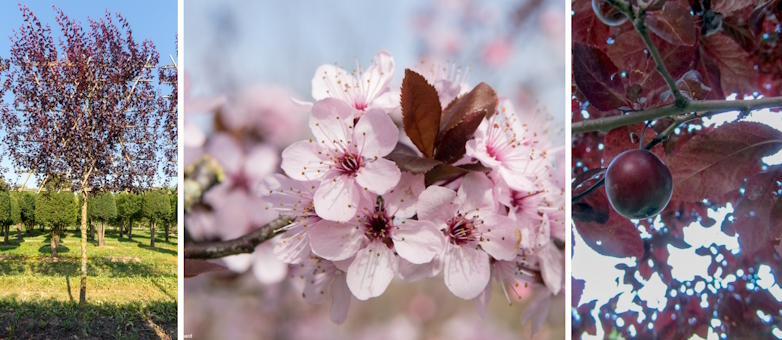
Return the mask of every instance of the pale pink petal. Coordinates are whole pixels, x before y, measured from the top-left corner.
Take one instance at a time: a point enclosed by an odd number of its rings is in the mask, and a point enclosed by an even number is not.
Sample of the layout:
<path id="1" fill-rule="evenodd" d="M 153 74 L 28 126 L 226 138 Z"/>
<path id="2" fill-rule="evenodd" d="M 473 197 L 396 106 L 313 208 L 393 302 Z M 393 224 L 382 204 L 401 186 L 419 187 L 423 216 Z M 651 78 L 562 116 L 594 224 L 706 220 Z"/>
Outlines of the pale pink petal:
<path id="1" fill-rule="evenodd" d="M 394 69 L 395 65 L 393 57 L 389 51 L 381 50 L 376 53 L 372 64 L 362 75 L 361 84 L 368 87 L 367 96 L 367 102 L 371 102 L 382 93 L 385 91 L 393 77 Z"/>
<path id="2" fill-rule="evenodd" d="M 248 270 L 252 265 L 254 261 L 254 258 L 252 254 L 240 254 L 236 255 L 233 255 L 221 258 L 226 266 L 233 272 L 242 273 Z"/>
<path id="3" fill-rule="evenodd" d="M 200 241 L 210 239 L 217 236 L 217 229 L 215 221 L 215 217 L 213 213 L 201 207 L 197 206 L 187 214 L 185 214 L 185 219 L 188 231 L 194 240 Z"/>
<path id="4" fill-rule="evenodd" d="M 441 254 L 437 254 L 429 263 L 421 264 L 414 264 L 400 257 L 398 270 L 400 278 L 408 282 L 414 282 L 422 279 L 435 277 L 442 271 L 443 263 L 440 258 Z"/>
<path id="5" fill-rule="evenodd" d="M 467 153 L 465 154 L 478 160 L 486 166 L 494 168 L 500 166 L 501 162 L 497 160 L 492 156 L 488 154 L 486 147 L 485 141 L 481 138 L 477 138 L 467 141 L 465 147 Z M 485 121 L 481 123 L 482 125 Z"/>
<path id="6" fill-rule="evenodd" d="M 455 213 L 459 208 L 459 202 L 457 202 L 457 195 L 455 191 L 434 185 L 427 188 L 421 194 L 418 199 L 417 206 L 417 212 L 419 220 L 428 220 L 434 222 L 439 228 L 443 228 L 445 223 L 448 219 L 452 218 L 457 214 Z"/>
<path id="7" fill-rule="evenodd" d="M 194 124 L 185 120 L 184 123 L 183 137 L 184 141 L 183 145 L 187 147 L 199 147 L 203 145 L 206 139 L 205 134 Z"/>
<path id="8" fill-rule="evenodd" d="M 533 181 L 527 177 L 525 175 L 523 172 L 517 172 L 512 170 L 505 166 L 501 166 L 499 169 L 499 173 L 503 180 L 513 189 L 520 191 L 535 191 L 535 185 Z"/>
<path id="9" fill-rule="evenodd" d="M 358 186 L 356 184 L 356 180 L 349 176 L 339 175 L 332 178 L 325 178 L 316 192 L 314 198 L 314 205 L 317 215 L 325 219 L 333 221 L 344 222 L 354 218 L 361 199 Z"/>
<path id="10" fill-rule="evenodd" d="M 354 296 L 360 300 L 364 300 L 381 295 L 387 288 L 396 273 L 397 267 L 397 258 L 393 251 L 380 241 L 369 242 L 368 247 L 360 250 L 357 254 L 355 259 L 348 269 L 347 276 L 347 284 Z"/>
<path id="11" fill-rule="evenodd" d="M 276 258 L 273 252 L 274 245 L 269 241 L 268 241 L 258 246 L 253 254 L 254 255 L 253 274 L 262 284 L 272 284 L 281 282 L 287 276 L 288 270 L 288 266 Z"/>
<path id="12" fill-rule="evenodd" d="M 312 80 L 312 95 L 315 100 L 319 100 L 331 97 L 342 98 L 344 93 L 344 85 L 347 84 L 351 85 L 355 83 L 355 79 L 351 74 L 340 68 L 332 64 L 325 64 L 318 67 Z"/>
<path id="13" fill-rule="evenodd" d="M 361 155 L 367 159 L 380 158 L 389 154 L 395 147 L 398 141 L 399 136 L 398 127 L 394 124 L 392 119 L 383 111 L 379 109 L 368 109 L 356 124 L 355 129 L 356 144 Z"/>
<path id="14" fill-rule="evenodd" d="M 496 259 L 510 261 L 516 257 L 521 239 L 521 232 L 516 226 L 516 222 L 506 216 L 487 214 L 481 217 L 484 223 L 477 226 L 478 231 L 480 232 L 482 241 L 479 242 L 482 249 Z"/>
<path id="15" fill-rule="evenodd" d="M 553 243 L 549 243 L 541 248 L 536 249 L 535 253 L 540 267 L 543 280 L 551 293 L 555 295 L 559 293 L 562 287 L 562 283 L 564 275 L 564 253 L 559 250 Z"/>
<path id="16" fill-rule="evenodd" d="M 454 295 L 463 299 L 471 299 L 476 297 L 484 290 L 490 279 L 490 267 L 488 255 L 484 252 L 476 249 L 471 246 L 459 246 L 446 243 L 444 270 L 445 284 Z"/>
<path id="17" fill-rule="evenodd" d="M 305 182 L 293 180 L 281 174 L 274 174 L 263 178 L 257 187 L 258 195 L 267 204 L 268 208 L 290 217 L 299 216 L 305 216 L 313 213 L 309 210 L 313 199 L 314 193 L 319 186 L 321 182 L 311 181 L 305 181 Z"/>
<path id="18" fill-rule="evenodd" d="M 441 107 L 444 108 L 449 104 L 460 94 L 461 90 L 461 86 L 459 83 L 449 80 L 445 79 L 441 79 L 434 82 L 433 86 L 434 86 L 439 96 Z"/>
<path id="19" fill-rule="evenodd" d="M 494 184 L 485 174 L 476 172 L 470 172 L 465 176 L 457 193 L 462 202 L 460 211 L 465 213 L 477 210 L 482 213 L 494 213 L 497 208 L 492 191 Z"/>
<path id="20" fill-rule="evenodd" d="M 287 230 L 282 236 L 280 242 L 275 245 L 274 250 L 275 256 L 281 261 L 287 263 L 300 263 L 309 257 L 311 251 L 309 235 L 309 231 L 313 228 L 315 224 L 321 221 L 314 217 L 295 222 L 295 226 Z"/>
<path id="21" fill-rule="evenodd" d="M 338 224 L 334 223 L 322 223 L 313 227 L 310 231 L 310 241 L 313 252 L 317 255 L 326 259 L 334 261 L 338 261 L 347 259 L 356 254 L 361 245 L 363 238 L 363 232 L 354 225 L 342 223 Z"/>
<path id="22" fill-rule="evenodd" d="M 415 175 L 410 172 L 402 172 L 397 185 L 393 190 L 383 195 L 385 202 L 386 211 L 390 212 L 397 218 L 410 218 L 416 214 L 416 204 L 420 195 L 425 189 L 424 174 Z"/>
<path id="23" fill-rule="evenodd" d="M 319 153 L 321 149 L 316 143 L 308 141 L 299 141 L 286 148 L 282 153 L 282 158 L 281 167 L 289 177 L 302 181 L 320 179 L 326 176 L 328 172 L 328 165 L 323 163 L 331 163 L 327 155 Z"/>
<path id="24" fill-rule="evenodd" d="M 299 276 L 293 278 L 298 278 L 302 280 L 304 284 L 302 295 L 306 302 L 312 304 L 319 304 L 326 300 L 326 293 L 329 286 L 333 281 L 334 275 L 336 269 L 327 261 L 320 261 L 318 264 L 314 263 L 300 264 L 300 268 L 293 267 Z"/>
<path id="25" fill-rule="evenodd" d="M 223 96 L 218 96 L 216 97 L 186 97 L 184 104 L 184 112 L 189 115 L 189 114 L 208 113 L 214 112 L 217 108 L 221 106 L 227 101 L 227 97 Z"/>
<path id="26" fill-rule="evenodd" d="M 315 137 L 314 140 L 318 145 L 324 145 L 332 151 L 335 149 L 342 149 L 342 146 L 352 143 L 353 136 L 351 127 L 355 116 L 360 115 L 360 112 L 345 102 L 341 100 L 333 98 L 326 98 L 316 102 L 312 108 L 309 123 L 310 128 Z"/>
<path id="27" fill-rule="evenodd" d="M 383 195 L 389 191 L 397 185 L 401 176 L 401 172 L 393 161 L 382 158 L 378 158 L 377 160 L 369 161 L 362 166 L 357 173 L 355 178 L 355 182 L 362 187 L 370 191 L 379 195 Z"/>
<path id="28" fill-rule="evenodd" d="M 492 285 L 489 281 L 482 293 L 473 299 L 474 307 L 481 319 L 485 319 L 488 309 L 488 304 L 491 298 L 492 292 Z"/>
<path id="29" fill-rule="evenodd" d="M 243 152 L 241 147 L 232 136 L 224 133 L 218 133 L 211 136 L 209 141 L 206 146 L 206 152 L 215 158 L 223 168 L 224 171 L 228 174 L 233 174 L 240 171 L 244 157 Z"/>
<path id="30" fill-rule="evenodd" d="M 331 286 L 332 302 L 330 313 L 331 320 L 338 324 L 342 324 L 346 319 L 350 304 L 351 296 L 346 280 L 346 275 L 343 273 L 336 276 Z"/>
<path id="31" fill-rule="evenodd" d="M 312 102 L 301 101 L 291 97 L 291 102 L 299 108 L 300 108 L 308 112 L 310 112 L 312 108 L 313 104 Z"/>
<path id="32" fill-rule="evenodd" d="M 268 144 L 259 144 L 250 149 L 249 151 L 245 156 L 245 160 L 243 168 L 247 177 L 256 183 L 251 183 L 250 187 L 254 187 L 257 182 L 258 181 L 266 176 L 277 172 L 278 167 L 280 160 L 280 154 L 278 149 Z"/>
<path id="33" fill-rule="evenodd" d="M 392 236 L 394 247 L 399 256 L 415 264 L 422 264 L 430 262 L 436 254 L 441 253 L 443 249 L 445 240 L 441 231 L 430 221 L 424 221 L 408 220 L 403 223 L 399 223 L 393 231 Z"/>
<path id="34" fill-rule="evenodd" d="M 369 108 L 373 108 L 380 109 L 389 114 L 396 111 L 400 107 L 401 91 L 398 89 L 389 90 L 384 92 L 375 98 L 370 104 Z"/>
<path id="35" fill-rule="evenodd" d="M 539 332 L 542 328 L 548 316 L 552 297 L 548 292 L 538 292 L 537 294 L 533 294 L 533 300 L 526 307 L 521 317 L 521 324 L 524 325 L 532 318 L 532 333 L 533 335 Z"/>
<path id="36" fill-rule="evenodd" d="M 355 257 L 356 256 L 352 256 L 348 258 L 343 260 L 339 260 L 331 261 L 333 263 L 335 267 L 342 271 L 346 273 L 350 265 L 354 261 Z"/>

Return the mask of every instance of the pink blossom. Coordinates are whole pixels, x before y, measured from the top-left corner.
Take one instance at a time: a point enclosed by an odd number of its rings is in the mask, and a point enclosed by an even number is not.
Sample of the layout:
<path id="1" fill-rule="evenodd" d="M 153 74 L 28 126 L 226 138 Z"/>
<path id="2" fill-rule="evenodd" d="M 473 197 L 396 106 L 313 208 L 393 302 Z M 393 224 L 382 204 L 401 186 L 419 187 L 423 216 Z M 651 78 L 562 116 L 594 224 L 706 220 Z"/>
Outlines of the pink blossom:
<path id="1" fill-rule="evenodd" d="M 487 65 L 493 67 L 497 67 L 501 66 L 507 62 L 509 58 L 512 53 L 512 43 L 504 38 L 501 38 L 488 43 L 485 45 L 483 53 L 483 62 Z"/>
<path id="2" fill-rule="evenodd" d="M 388 51 L 382 50 L 377 52 L 371 66 L 365 71 L 356 59 L 356 68 L 351 73 L 336 65 L 322 64 L 316 71 L 312 81 L 312 96 L 316 101 L 328 98 L 336 98 L 345 102 L 361 112 L 373 108 L 378 108 L 388 113 L 399 107 L 399 92 L 391 91 L 388 85 L 393 77 L 394 69 L 394 58 Z M 309 110 L 313 104 L 291 98 L 293 102 L 305 109 Z"/>
<path id="3" fill-rule="evenodd" d="M 351 295 L 347 285 L 345 271 L 334 262 L 328 261 L 313 255 L 309 255 L 301 263 L 290 266 L 290 276 L 294 283 L 300 285 L 302 289 L 302 296 L 308 304 L 319 304 L 325 301 L 325 294 L 329 287 L 331 287 L 332 302 L 331 311 L 331 320 L 339 325 L 346 320 L 350 304 Z"/>
<path id="4" fill-rule="evenodd" d="M 415 216 L 415 204 L 419 195 L 424 189 L 424 176 L 404 172 L 398 185 L 380 198 L 370 193 L 370 205 L 364 206 L 358 211 L 357 226 L 349 225 L 322 225 L 314 227 L 311 232 L 311 242 L 314 253 L 328 259 L 339 260 L 349 256 L 355 256 L 347 271 L 347 282 L 353 295 L 362 300 L 378 296 L 383 293 L 397 272 L 398 260 L 396 255 L 412 263 L 419 264 L 430 262 L 434 256 L 442 251 L 443 239 L 441 234 L 431 221 L 401 220 Z M 359 249 L 352 251 L 356 245 L 360 245 Z"/>
<path id="5" fill-rule="evenodd" d="M 534 176 L 531 170 L 543 168 L 547 165 L 547 150 L 539 148 L 538 132 L 529 130 L 526 125 L 519 121 L 510 102 L 506 99 L 501 102 L 500 112 L 483 121 L 475 133 L 475 138 L 466 143 L 466 154 L 477 159 L 486 166 L 490 167 L 513 189 L 521 191 L 534 191 L 535 187 L 533 182 Z"/>
<path id="6" fill-rule="evenodd" d="M 192 83 L 186 71 L 182 73 L 184 85 L 183 91 L 184 113 L 187 115 L 212 112 L 225 103 L 226 99 L 224 96 L 208 97 L 204 96 L 200 97 L 191 96 L 191 92 Z M 183 129 L 183 144 L 189 148 L 196 148 L 202 146 L 206 139 L 206 135 L 195 125 L 185 119 Z"/>
<path id="7" fill-rule="evenodd" d="M 307 117 L 306 112 L 288 100 L 292 93 L 283 87 L 263 85 L 249 88 L 245 90 L 226 104 L 220 112 L 221 121 L 229 131 L 243 131 L 261 138 L 263 141 L 279 147 L 284 147 L 306 135 L 306 131 L 303 127 Z"/>
<path id="8" fill-rule="evenodd" d="M 444 272 L 446 286 L 457 296 L 464 299 L 471 299 L 479 295 L 486 287 L 490 278 L 490 257 L 500 260 L 511 260 L 516 257 L 521 235 L 513 220 L 498 213 L 498 207 L 493 197 L 491 180 L 481 173 L 469 173 L 463 180 L 458 192 L 438 186 L 430 186 L 420 195 L 417 208 L 419 220 L 428 220 L 434 222 L 444 233 L 446 240 L 445 248 L 438 261 L 423 265 L 430 267 L 442 265 Z"/>
<path id="9" fill-rule="evenodd" d="M 299 263 L 310 256 L 311 251 L 309 233 L 312 228 L 321 224 L 333 224 L 332 222 L 321 219 L 314 211 L 313 196 L 319 185 L 316 181 L 301 182 L 290 179 L 279 173 L 265 178 L 258 187 L 259 195 L 267 204 L 266 210 L 270 208 L 278 213 L 278 216 L 287 216 L 291 218 L 291 223 L 285 227 L 285 232 L 282 236 L 280 242 L 274 247 L 274 253 L 280 261 L 288 263 Z"/>
<path id="10" fill-rule="evenodd" d="M 536 291 L 532 299 L 527 305 L 521 317 L 521 324 L 524 325 L 529 321 L 531 321 L 533 335 L 539 332 L 543 327 L 549 315 L 549 311 L 555 296 L 553 295 L 543 287 L 535 284 Z"/>
<path id="11" fill-rule="evenodd" d="M 367 110 L 364 114 L 339 99 L 327 98 L 316 102 L 313 106 L 309 124 L 315 138 L 294 143 L 282 152 L 282 168 L 289 177 L 302 181 L 319 181 L 320 185 L 314 196 L 314 205 L 317 215 L 329 220 L 343 222 L 347 221 L 354 217 L 362 196 L 367 198 L 368 193 L 383 195 L 397 184 L 401 175 L 400 171 L 393 162 L 383 158 L 393 150 L 398 140 L 398 129 L 386 113 L 378 109 Z"/>

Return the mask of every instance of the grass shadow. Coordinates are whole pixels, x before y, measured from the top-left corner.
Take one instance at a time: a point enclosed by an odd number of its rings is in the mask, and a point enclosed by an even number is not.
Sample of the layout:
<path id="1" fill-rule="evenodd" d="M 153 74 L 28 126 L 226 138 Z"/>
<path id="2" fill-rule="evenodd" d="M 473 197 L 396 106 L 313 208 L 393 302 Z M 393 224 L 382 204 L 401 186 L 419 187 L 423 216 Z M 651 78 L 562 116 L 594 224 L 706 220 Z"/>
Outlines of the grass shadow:
<path id="1" fill-rule="evenodd" d="M 39 253 L 49 255 L 51 254 L 51 245 L 43 245 L 45 246 L 41 246 L 38 250 Z M 60 244 L 57 248 L 57 253 L 60 254 L 69 253 L 70 249 L 68 247 L 61 245 Z"/>
<path id="2" fill-rule="evenodd" d="M 169 302 L 133 302 L 124 304 L 114 303 L 92 303 L 88 302 L 86 308 L 87 329 L 91 338 L 150 339 L 177 338 L 177 303 L 173 301 Z M 62 339 L 75 337 L 78 333 L 78 303 L 52 300 L 32 301 L 0 300 L 0 339 Z"/>
<path id="3" fill-rule="evenodd" d="M 178 252 L 175 250 L 165 249 L 167 248 L 156 247 L 152 248 L 147 244 L 141 243 L 137 243 L 137 247 L 147 250 L 155 251 L 161 253 L 170 255 L 177 256 Z M 162 241 L 158 243 L 166 243 Z M 156 240 L 157 242 L 157 237 Z"/>

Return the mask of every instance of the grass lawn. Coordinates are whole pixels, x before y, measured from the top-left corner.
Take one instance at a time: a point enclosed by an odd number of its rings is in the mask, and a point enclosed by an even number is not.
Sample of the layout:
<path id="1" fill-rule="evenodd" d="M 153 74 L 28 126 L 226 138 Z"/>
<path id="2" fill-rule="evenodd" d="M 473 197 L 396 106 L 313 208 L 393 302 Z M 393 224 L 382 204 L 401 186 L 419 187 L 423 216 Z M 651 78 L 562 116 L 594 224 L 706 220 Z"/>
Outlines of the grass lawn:
<path id="1" fill-rule="evenodd" d="M 169 235 L 169 243 L 165 243 L 162 230 L 156 231 L 155 248 L 150 248 L 149 229 L 134 228 L 132 243 L 125 235 L 120 241 L 117 231 L 107 225 L 104 247 L 97 247 L 97 241 L 87 241 L 87 293 L 89 334 L 97 338 L 144 339 L 175 339 L 177 331 L 177 252 L 176 235 Z M 50 238 L 48 232 L 41 233 L 37 228 L 32 235 L 24 234 L 21 241 L 16 240 L 16 229 L 12 228 L 8 246 L 3 246 L 0 237 L 0 339 L 73 338 L 78 329 L 78 309 L 80 274 L 80 234 L 71 227 L 61 238 L 57 259 L 50 258 Z"/>

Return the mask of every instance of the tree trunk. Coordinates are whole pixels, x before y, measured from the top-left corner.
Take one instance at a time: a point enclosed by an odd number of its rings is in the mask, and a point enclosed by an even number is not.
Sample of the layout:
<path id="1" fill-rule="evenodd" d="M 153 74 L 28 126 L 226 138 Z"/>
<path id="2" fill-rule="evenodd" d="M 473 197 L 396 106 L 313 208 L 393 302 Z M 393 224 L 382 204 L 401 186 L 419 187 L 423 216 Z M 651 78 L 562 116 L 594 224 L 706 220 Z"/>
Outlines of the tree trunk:
<path id="1" fill-rule="evenodd" d="M 52 227 L 51 230 L 50 240 L 51 246 L 51 258 L 53 259 L 58 256 L 57 247 L 58 249 L 59 241 L 59 232 L 56 227 Z"/>
<path id="2" fill-rule="evenodd" d="M 127 233 L 128 239 L 131 243 L 133 241 L 132 238 L 133 220 L 134 219 L 130 219 L 128 226 Z"/>
<path id="3" fill-rule="evenodd" d="M 167 220 L 164 225 L 165 237 L 165 242 L 168 243 L 169 241 L 169 223 Z"/>
<path id="4" fill-rule="evenodd" d="M 20 221 L 17 225 L 17 239 L 21 241 L 22 237 L 22 224 Z"/>
<path id="5" fill-rule="evenodd" d="M 122 239 L 123 234 L 124 230 L 124 221 L 120 220 L 118 223 L 119 227 L 119 239 Z"/>
<path id="6" fill-rule="evenodd" d="M 90 240 L 94 242 L 95 240 L 95 230 L 94 222 L 92 221 L 89 222 L 90 228 Z"/>
<path id="7" fill-rule="evenodd" d="M 4 235 L 4 245 L 8 245 L 9 239 L 9 231 L 10 225 L 5 225 L 4 227 L 3 225 Z"/>
<path id="8" fill-rule="evenodd" d="M 81 256 L 81 260 L 79 306 L 79 334 L 81 338 L 87 338 L 86 325 L 86 291 L 87 275 L 86 277 L 87 265 L 86 249 L 87 239 L 87 232 L 86 228 L 87 222 L 87 204 L 88 192 L 83 189 L 83 196 L 84 198 L 82 206 L 81 233 L 81 240 L 80 244 Z"/>
<path id="9" fill-rule="evenodd" d="M 105 246 L 105 223 L 106 222 L 102 221 L 98 223 L 100 223 L 99 238 L 99 246 Z"/>
<path id="10" fill-rule="evenodd" d="M 154 248 L 155 247 L 154 243 L 155 239 L 155 225 L 151 220 L 150 223 L 150 228 L 151 232 L 150 241 L 150 247 Z"/>

